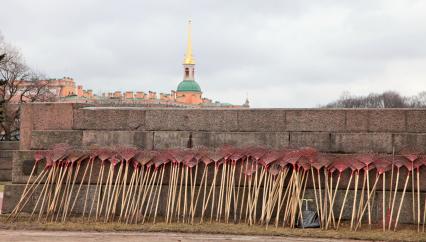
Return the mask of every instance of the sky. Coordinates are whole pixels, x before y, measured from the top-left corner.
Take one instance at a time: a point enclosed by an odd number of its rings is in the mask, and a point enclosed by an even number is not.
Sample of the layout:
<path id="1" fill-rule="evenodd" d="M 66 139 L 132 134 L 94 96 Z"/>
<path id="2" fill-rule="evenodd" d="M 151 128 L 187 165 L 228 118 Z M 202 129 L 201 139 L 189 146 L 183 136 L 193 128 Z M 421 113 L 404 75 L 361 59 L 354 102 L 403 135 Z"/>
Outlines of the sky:
<path id="1" fill-rule="evenodd" d="M 359 95 L 390 90 L 397 91 L 404 95 L 414 95 L 426 89 L 426 0 L 269 0 L 265 1 L 253 0 L 119 0 L 0 0 L 0 31 L 6 41 L 12 44 L 20 50 L 29 66 L 51 78 L 71 77 L 88 89 L 92 89 L 97 93 L 119 90 L 169 92 L 177 87 L 183 76 L 182 64 L 187 40 L 187 21 L 192 20 L 193 51 L 196 62 L 196 80 L 201 86 L 205 98 L 241 105 L 248 96 L 252 107 L 317 107 L 339 98 L 343 92 Z"/>

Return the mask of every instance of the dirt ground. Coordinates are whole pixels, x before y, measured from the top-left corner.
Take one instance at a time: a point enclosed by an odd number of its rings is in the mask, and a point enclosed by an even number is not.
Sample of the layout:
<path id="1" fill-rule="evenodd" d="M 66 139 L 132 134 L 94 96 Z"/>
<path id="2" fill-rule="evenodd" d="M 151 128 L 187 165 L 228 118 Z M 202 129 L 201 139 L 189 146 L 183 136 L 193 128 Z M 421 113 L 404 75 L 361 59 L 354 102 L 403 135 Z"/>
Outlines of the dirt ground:
<path id="1" fill-rule="evenodd" d="M 278 241 L 274 239 L 281 241 L 343 241 L 359 240 L 390 241 L 426 241 L 426 232 L 417 232 L 417 226 L 409 225 L 401 225 L 397 232 L 389 231 L 383 232 L 381 226 L 375 225 L 370 228 L 363 226 L 359 231 L 351 231 L 347 223 L 343 223 L 340 229 L 337 231 L 333 229 L 328 230 L 314 229 L 292 229 L 285 227 L 281 227 L 269 226 L 268 228 L 258 225 L 250 226 L 246 224 L 242 224 L 207 222 L 201 224 L 197 222 L 193 224 L 175 223 L 167 224 L 160 220 L 156 223 L 134 224 L 126 224 L 115 222 L 109 222 L 107 223 L 83 220 L 79 218 L 70 218 L 70 221 L 65 223 L 57 222 L 38 222 L 33 218 L 31 222 L 29 217 L 23 216 L 14 221 L 7 221 L 7 215 L 0 215 L 0 241 L 45 241 L 49 238 L 56 238 L 53 240 L 70 241 L 74 241 L 87 238 L 93 241 L 115 241 L 119 240 L 130 241 L 148 238 L 154 239 L 154 242 L 169 241 L 222 241 L 226 240 L 239 241 Z M 17 235 L 20 240 L 15 240 Z"/>
<path id="2" fill-rule="evenodd" d="M 39 242 L 50 241 L 72 242 L 79 241 L 100 241 L 104 242 L 115 241 L 125 242 L 138 241 L 151 241 L 160 242 L 177 241 L 181 242 L 208 241 L 212 241 L 219 242 L 223 241 L 246 242 L 255 241 L 278 242 L 292 242 L 309 241 L 328 242 L 341 241 L 343 240 L 329 239 L 307 238 L 286 237 L 268 236 L 253 236 L 209 234 L 179 233 L 155 233 L 121 232 L 80 232 L 50 231 L 9 230 L 0 230 L 0 241 L 10 241 L 8 242 L 23 241 Z M 356 241 L 354 240 L 344 240 L 347 241 Z"/>

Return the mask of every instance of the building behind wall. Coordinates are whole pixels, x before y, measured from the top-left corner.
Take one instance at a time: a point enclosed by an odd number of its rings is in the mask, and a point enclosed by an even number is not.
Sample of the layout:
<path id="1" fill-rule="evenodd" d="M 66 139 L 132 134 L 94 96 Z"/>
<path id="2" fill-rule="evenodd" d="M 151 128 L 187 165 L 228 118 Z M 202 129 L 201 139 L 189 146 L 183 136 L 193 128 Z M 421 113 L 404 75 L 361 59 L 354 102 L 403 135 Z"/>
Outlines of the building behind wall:
<path id="1" fill-rule="evenodd" d="M 70 77 L 65 77 L 57 79 L 50 79 L 39 81 L 45 83 L 57 101 L 64 102 L 89 103 L 114 104 L 157 105 L 155 106 L 176 107 L 201 108 L 207 107 L 212 108 L 249 108 L 249 104 L 248 100 L 242 105 L 236 105 L 220 102 L 204 97 L 201 87 L 195 79 L 195 61 L 192 50 L 191 21 L 188 22 L 188 34 L 187 45 L 183 63 L 183 80 L 178 83 L 176 90 L 171 90 L 170 93 L 150 91 L 146 92 L 139 90 L 125 90 L 121 91 L 117 90 L 100 94 L 96 94 L 90 89 L 84 89 L 82 85 L 77 85 L 74 79 Z M 22 87 L 32 84 L 28 81 L 19 81 Z"/>

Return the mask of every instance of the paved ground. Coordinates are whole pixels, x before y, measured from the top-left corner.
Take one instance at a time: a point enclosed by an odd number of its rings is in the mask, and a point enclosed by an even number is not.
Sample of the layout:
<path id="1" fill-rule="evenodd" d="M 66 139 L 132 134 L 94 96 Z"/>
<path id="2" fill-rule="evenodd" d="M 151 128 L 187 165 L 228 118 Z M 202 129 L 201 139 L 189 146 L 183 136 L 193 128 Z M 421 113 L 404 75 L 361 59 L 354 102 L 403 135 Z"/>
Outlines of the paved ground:
<path id="1" fill-rule="evenodd" d="M 0 241 L 6 241 L 11 242 L 20 241 L 30 241 L 34 242 L 49 241 L 61 242 L 90 241 L 100 241 L 104 242 L 113 241 L 127 242 L 136 241 L 164 242 L 169 241 L 189 242 L 198 241 L 212 241 L 216 242 L 223 241 L 242 242 L 259 241 L 276 242 L 280 241 L 293 242 L 308 241 L 329 242 L 342 241 L 342 240 L 307 238 L 281 237 L 261 236 L 249 236 L 227 235 L 198 234 L 180 233 L 131 233 L 101 232 L 74 232 L 52 231 L 39 231 L 17 230 L 0 230 Z"/>

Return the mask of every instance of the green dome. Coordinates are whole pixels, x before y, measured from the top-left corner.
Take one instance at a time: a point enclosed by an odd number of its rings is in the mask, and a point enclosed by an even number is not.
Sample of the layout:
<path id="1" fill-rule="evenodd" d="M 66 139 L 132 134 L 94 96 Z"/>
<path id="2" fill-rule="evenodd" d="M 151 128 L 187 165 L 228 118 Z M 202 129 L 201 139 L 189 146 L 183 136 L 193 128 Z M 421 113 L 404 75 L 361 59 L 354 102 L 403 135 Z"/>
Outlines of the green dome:
<path id="1" fill-rule="evenodd" d="M 201 92 L 201 89 L 198 83 L 193 80 L 182 80 L 184 81 L 180 82 L 177 88 L 177 92 Z"/>

